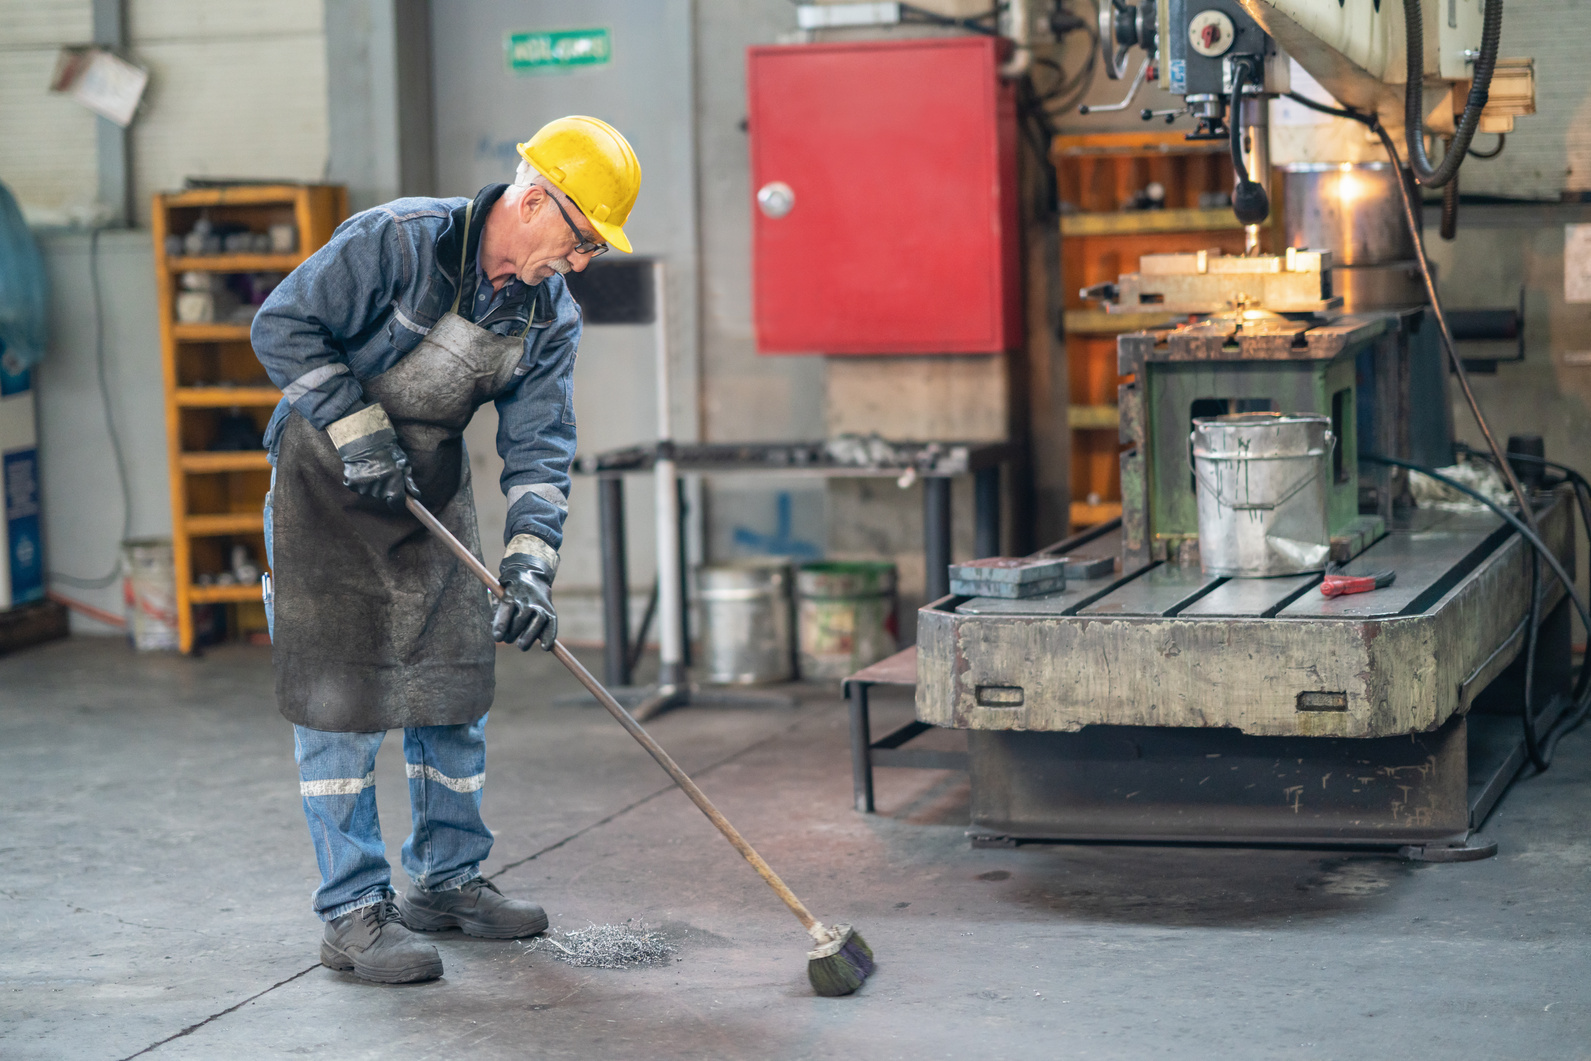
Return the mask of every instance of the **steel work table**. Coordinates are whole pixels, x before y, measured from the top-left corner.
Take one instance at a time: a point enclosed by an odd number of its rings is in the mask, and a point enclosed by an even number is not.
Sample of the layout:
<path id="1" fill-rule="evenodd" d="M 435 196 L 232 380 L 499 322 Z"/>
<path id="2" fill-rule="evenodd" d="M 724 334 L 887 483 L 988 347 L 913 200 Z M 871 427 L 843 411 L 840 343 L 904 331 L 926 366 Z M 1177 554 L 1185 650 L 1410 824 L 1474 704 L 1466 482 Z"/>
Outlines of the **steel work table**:
<path id="1" fill-rule="evenodd" d="M 1531 550 L 1492 513 L 1419 510 L 1399 520 L 1344 567 L 1347 575 L 1396 570 L 1394 584 L 1369 593 L 1327 598 L 1318 591 L 1319 575 L 1244 580 L 1205 575 L 1196 567 L 1157 562 L 1097 579 L 1069 581 L 1063 591 L 1020 601 L 949 596 L 919 611 L 917 718 L 927 724 L 967 729 L 974 837 L 993 844 L 1035 839 L 1395 846 L 1424 858 L 1477 858 L 1496 848 L 1468 842 L 1526 761 L 1519 711 L 1528 623 Z M 1550 581 L 1542 591 L 1534 726 L 1544 733 L 1569 704 L 1571 616 L 1561 587 Z M 1566 565 L 1575 553 L 1571 498 L 1561 491 L 1535 497 L 1543 538 Z"/>
<path id="2" fill-rule="evenodd" d="M 951 478 L 968 473 L 974 477 L 975 555 L 980 558 L 1000 554 L 1000 466 L 1011 460 L 1015 449 L 1010 443 L 898 442 L 889 445 L 912 458 L 909 462 L 878 464 L 841 463 L 830 458 L 825 441 L 747 443 L 665 444 L 679 475 L 751 475 L 808 478 L 900 478 L 906 474 L 923 480 L 925 556 L 928 600 L 939 599 L 949 593 L 948 569 L 951 562 Z M 608 684 L 627 685 L 631 683 L 630 642 L 627 614 L 626 530 L 621 476 L 652 471 L 659 456 L 660 445 L 627 447 L 576 459 L 573 472 L 596 476 L 598 484 L 604 637 L 604 679 Z"/>

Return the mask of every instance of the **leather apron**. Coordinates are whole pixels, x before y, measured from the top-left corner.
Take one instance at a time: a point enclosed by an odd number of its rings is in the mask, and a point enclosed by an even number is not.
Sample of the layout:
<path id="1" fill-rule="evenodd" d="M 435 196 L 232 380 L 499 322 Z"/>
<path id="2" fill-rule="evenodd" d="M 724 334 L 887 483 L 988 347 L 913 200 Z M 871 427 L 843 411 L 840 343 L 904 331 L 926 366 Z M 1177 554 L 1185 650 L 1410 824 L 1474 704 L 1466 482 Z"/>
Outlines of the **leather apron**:
<path id="1" fill-rule="evenodd" d="M 495 686 L 490 594 L 471 573 L 407 511 L 394 513 L 381 501 L 356 494 L 342 484 L 343 465 L 330 438 L 294 411 L 282 427 L 273 493 L 274 671 L 279 709 L 293 723 L 324 731 L 357 732 L 474 722 L 490 709 Z M 394 367 L 362 384 L 366 398 L 381 403 L 408 455 L 422 502 L 479 557 L 478 525 L 462 433 L 479 406 L 512 388 L 524 349 L 523 335 L 500 336 L 459 316 L 458 298 L 423 340 Z"/>

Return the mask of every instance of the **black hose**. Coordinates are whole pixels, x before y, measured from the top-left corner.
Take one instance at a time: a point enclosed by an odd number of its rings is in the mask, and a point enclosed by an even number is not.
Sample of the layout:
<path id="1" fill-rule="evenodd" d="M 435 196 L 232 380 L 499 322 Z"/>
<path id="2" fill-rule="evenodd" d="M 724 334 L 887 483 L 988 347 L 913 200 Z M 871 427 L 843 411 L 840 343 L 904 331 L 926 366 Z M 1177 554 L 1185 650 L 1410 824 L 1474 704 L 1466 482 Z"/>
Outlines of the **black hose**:
<path id="1" fill-rule="evenodd" d="M 1465 157 L 1488 98 L 1500 38 L 1503 0 L 1485 0 L 1480 53 L 1474 64 L 1470 89 L 1464 109 L 1456 123 L 1453 139 L 1441 163 L 1433 168 L 1424 149 L 1423 77 L 1424 73 L 1422 4 L 1417 0 L 1404 0 L 1406 63 L 1405 113 L 1406 139 L 1410 168 L 1420 185 L 1440 188 L 1455 176 Z"/>
<path id="2" fill-rule="evenodd" d="M 1439 234 L 1444 241 L 1451 241 L 1455 239 L 1459 206 L 1459 179 L 1456 174 L 1443 188 L 1443 194 Z"/>
<path id="3" fill-rule="evenodd" d="M 1534 707 L 1534 674 L 1539 636 L 1538 627 L 1540 619 L 1541 592 L 1540 583 L 1540 556 L 1533 551 L 1531 561 L 1531 601 L 1527 619 L 1527 639 L 1522 712 L 1522 728 L 1527 755 L 1538 771 L 1545 771 L 1551 762 L 1543 755 Z"/>
<path id="4" fill-rule="evenodd" d="M 1232 199 L 1233 211 L 1238 220 L 1246 225 L 1256 225 L 1265 221 L 1269 214 L 1270 205 L 1264 186 L 1251 179 L 1244 161 L 1242 115 L 1244 86 L 1259 72 L 1254 69 L 1255 59 L 1246 56 L 1232 60 L 1232 82 L 1228 118 L 1231 158 L 1237 180 Z M 1260 105 L 1265 105 L 1262 98 Z"/>
<path id="5" fill-rule="evenodd" d="M 1360 460 L 1418 471 L 1486 506 L 1506 522 L 1532 546 L 1538 559 L 1545 560 L 1559 580 L 1586 628 L 1591 631 L 1591 616 L 1571 577 L 1557 556 L 1547 546 L 1533 527 L 1529 527 L 1514 513 L 1472 488 L 1434 469 L 1398 458 L 1369 454 L 1360 454 Z M 1548 766 L 1557 743 L 1562 737 L 1582 724 L 1591 712 L 1591 700 L 1582 695 L 1575 699 L 1574 713 L 1556 723 L 1551 731 L 1539 740 L 1536 752 Z M 1526 633 L 1531 640 L 1528 652 L 1533 659 L 1535 631 L 1533 627 Z M 1533 722 L 1530 706 L 1527 701 L 1526 708 L 1527 717 Z M 1533 591 L 1533 602 L 1538 598 Z"/>
<path id="6" fill-rule="evenodd" d="M 1490 152 L 1481 152 L 1476 150 L 1471 147 L 1468 151 L 1469 157 L 1485 160 L 1498 157 L 1504 150 L 1506 143 L 1506 134 L 1498 134 L 1497 144 Z"/>
<path id="7" fill-rule="evenodd" d="M 1369 126 L 1371 117 L 1351 109 L 1333 107 L 1302 95 L 1292 90 L 1285 94 L 1287 98 L 1308 108 L 1331 116 L 1353 120 Z"/>
<path id="8" fill-rule="evenodd" d="M 1446 351 L 1467 403 L 1487 444 L 1522 512 L 1534 529 L 1535 518 L 1525 494 L 1481 410 L 1462 359 L 1459 355 L 1446 314 L 1436 290 L 1434 278 L 1420 231 L 1420 222 L 1407 181 L 1402 179 L 1403 165 L 1394 143 L 1376 116 L 1347 108 L 1334 108 L 1291 92 L 1287 95 L 1296 102 L 1320 112 L 1357 121 L 1376 133 L 1400 177 L 1397 183 L 1405 219 L 1415 250 L 1421 276 Z"/>
<path id="9" fill-rule="evenodd" d="M 1559 472 L 1565 477 L 1561 482 L 1570 482 L 1574 489 L 1582 527 L 1591 542 L 1591 480 L 1569 466 L 1540 457 L 1518 453 L 1509 453 L 1509 460 L 1540 465 Z M 1573 699 L 1578 703 L 1591 687 L 1591 653 L 1587 653 L 1583 660 L 1579 677 L 1574 688 Z M 1460 443 L 1455 447 L 1465 455 L 1491 463 L 1495 462 L 1490 454 Z"/>
<path id="10" fill-rule="evenodd" d="M 1434 277 L 1425 249 L 1413 197 L 1405 180 L 1399 179 L 1397 183 L 1406 223 L 1410 231 L 1423 281 L 1432 311 L 1454 372 L 1469 407 L 1483 436 L 1524 516 L 1534 531 L 1536 526 L 1534 512 L 1525 493 L 1481 409 L 1462 358 L 1458 353 L 1449 322 L 1436 290 Z M 1372 118 L 1367 124 L 1378 135 L 1395 168 L 1402 172 L 1402 164 L 1391 137 L 1380 123 Z"/>

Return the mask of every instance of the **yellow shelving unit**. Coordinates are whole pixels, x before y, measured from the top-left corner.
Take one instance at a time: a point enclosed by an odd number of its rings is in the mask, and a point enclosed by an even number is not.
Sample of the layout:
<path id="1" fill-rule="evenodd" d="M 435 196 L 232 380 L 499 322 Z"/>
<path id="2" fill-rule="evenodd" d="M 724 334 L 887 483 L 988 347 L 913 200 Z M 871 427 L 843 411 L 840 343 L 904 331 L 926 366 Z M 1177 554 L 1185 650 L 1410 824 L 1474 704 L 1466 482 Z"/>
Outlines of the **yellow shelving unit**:
<path id="1" fill-rule="evenodd" d="M 155 195 L 152 222 L 164 374 L 180 650 L 190 653 L 195 643 L 194 606 L 228 606 L 230 631 L 265 628 L 259 584 L 200 584 L 199 577 L 227 572 L 232 546 L 245 544 L 261 567 L 265 563 L 262 507 L 271 472 L 264 450 L 213 449 L 224 417 L 244 416 L 261 432 L 281 395 L 266 377 L 249 344 L 250 323 L 235 321 L 196 323 L 176 320 L 177 279 L 184 273 L 288 273 L 327 241 L 347 212 L 346 190 L 339 185 L 274 185 L 231 186 Z M 297 227 L 298 249 L 292 253 L 166 255 L 167 234 L 184 235 L 203 216 L 217 226 L 237 226 L 263 233 L 273 224 L 289 222 Z"/>

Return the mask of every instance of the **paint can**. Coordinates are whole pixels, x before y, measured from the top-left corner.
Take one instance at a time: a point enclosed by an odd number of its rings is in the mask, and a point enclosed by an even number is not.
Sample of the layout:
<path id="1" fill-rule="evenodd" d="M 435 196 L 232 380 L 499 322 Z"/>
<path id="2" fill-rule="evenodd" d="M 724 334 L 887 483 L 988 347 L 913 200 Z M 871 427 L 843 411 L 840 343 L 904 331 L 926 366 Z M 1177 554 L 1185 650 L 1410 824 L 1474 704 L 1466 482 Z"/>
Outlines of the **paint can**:
<path id="1" fill-rule="evenodd" d="M 704 680 L 718 684 L 756 684 L 791 680 L 794 670 L 792 643 L 791 572 L 789 562 L 769 559 L 701 566 L 697 571 L 696 598 L 699 604 L 702 630 L 700 645 Z"/>
<path id="2" fill-rule="evenodd" d="M 1322 571 L 1329 556 L 1328 493 L 1334 437 L 1329 418 L 1316 415 L 1257 412 L 1194 419 L 1189 448 L 1195 474 L 1201 567 L 1205 574 L 1236 577 L 1264 577 Z"/>
<path id="3" fill-rule="evenodd" d="M 151 538 L 123 541 L 122 548 L 123 586 L 129 636 L 134 647 L 141 651 L 176 650 L 179 645 L 173 547 L 170 539 Z"/>
<path id="4" fill-rule="evenodd" d="M 843 678 L 897 651 L 898 628 L 896 614 L 898 573 L 894 563 L 879 561 L 827 561 L 804 564 L 797 575 L 800 676 L 806 680 Z"/>

